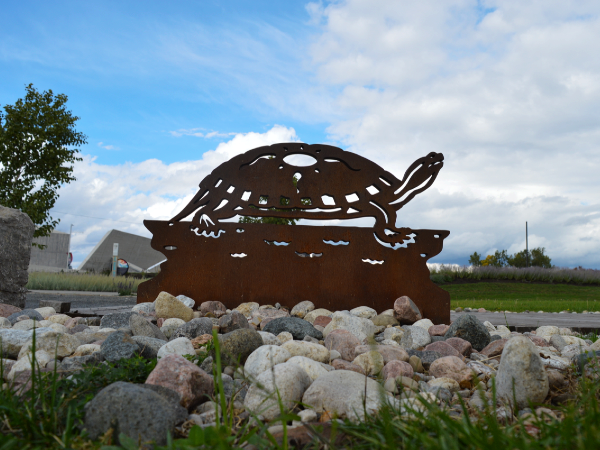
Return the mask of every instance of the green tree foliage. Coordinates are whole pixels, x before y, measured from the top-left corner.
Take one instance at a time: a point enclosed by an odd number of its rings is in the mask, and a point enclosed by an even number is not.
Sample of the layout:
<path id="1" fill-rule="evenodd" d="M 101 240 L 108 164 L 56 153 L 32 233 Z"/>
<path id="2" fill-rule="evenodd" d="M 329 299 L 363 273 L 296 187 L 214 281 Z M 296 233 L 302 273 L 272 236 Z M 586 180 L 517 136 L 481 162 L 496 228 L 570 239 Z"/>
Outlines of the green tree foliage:
<path id="1" fill-rule="evenodd" d="M 508 255 L 507 250 L 497 251 L 492 255 L 487 255 L 486 259 L 481 259 L 481 255 L 476 252 L 474 254 L 470 255 L 469 264 L 473 266 L 483 266 L 504 267 L 508 266 L 520 268 L 527 267 L 527 251 L 524 250 L 513 255 Z M 534 267 L 551 268 L 552 266 L 550 257 L 545 254 L 545 248 L 541 247 L 532 249 L 529 253 L 529 266 Z"/>
<path id="2" fill-rule="evenodd" d="M 60 221 L 52 219 L 49 212 L 58 197 L 57 190 L 61 185 L 76 180 L 72 175 L 74 161 L 82 161 L 76 156 L 79 151 L 76 147 L 87 143 L 87 136 L 75 130 L 75 122 L 80 119 L 66 109 L 67 96 L 63 94 L 54 95 L 52 91 L 38 92 L 30 83 L 26 88 L 26 95 L 24 99 L 20 99 L 13 105 L 4 105 L 4 114 L 0 109 L 0 204 L 27 213 L 36 226 L 34 237 L 48 236 Z"/>

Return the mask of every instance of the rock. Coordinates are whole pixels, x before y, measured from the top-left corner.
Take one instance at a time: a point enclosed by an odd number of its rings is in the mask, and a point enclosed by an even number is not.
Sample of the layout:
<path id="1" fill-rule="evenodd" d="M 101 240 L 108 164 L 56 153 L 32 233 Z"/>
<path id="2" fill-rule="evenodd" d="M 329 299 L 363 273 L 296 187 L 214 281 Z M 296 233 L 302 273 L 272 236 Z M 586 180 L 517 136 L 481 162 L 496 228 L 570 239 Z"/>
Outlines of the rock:
<path id="1" fill-rule="evenodd" d="M 59 324 L 64 326 L 64 325 L 70 318 L 68 315 L 64 314 L 56 314 L 56 315 L 48 317 L 48 321 Z"/>
<path id="2" fill-rule="evenodd" d="M 438 325 L 434 325 L 428 329 L 428 333 L 433 337 L 436 336 L 443 337 L 447 331 L 448 331 L 449 327 L 448 325 L 440 324 Z"/>
<path id="3" fill-rule="evenodd" d="M 41 321 L 37 321 L 29 319 L 27 320 L 20 320 L 15 323 L 12 327 L 12 329 L 17 330 L 29 330 L 34 328 L 38 328 L 42 327 L 40 324 Z"/>
<path id="4" fill-rule="evenodd" d="M 248 357 L 244 365 L 244 374 L 252 380 L 254 380 L 262 373 L 269 370 L 275 365 L 286 362 L 287 360 L 291 358 L 291 354 L 285 349 L 276 345 L 263 345 L 252 352 Z"/>
<path id="5" fill-rule="evenodd" d="M 313 325 L 317 330 L 322 332 L 327 325 L 332 321 L 331 317 L 323 316 L 319 316 L 314 320 Z M 322 328 L 317 328 L 320 327 Z"/>
<path id="6" fill-rule="evenodd" d="M 0 317 L 6 318 L 15 313 L 19 312 L 23 311 L 21 310 L 23 309 L 13 305 L 0 303 Z"/>
<path id="7" fill-rule="evenodd" d="M 471 343 L 463 339 L 456 337 L 450 338 L 445 340 L 444 342 L 453 347 L 462 355 L 466 357 L 470 356 L 472 352 L 472 347 Z"/>
<path id="8" fill-rule="evenodd" d="M 381 314 L 371 319 L 374 325 L 377 326 L 383 326 L 387 327 L 388 325 L 395 326 L 399 325 L 399 323 L 392 315 L 386 314 Z"/>
<path id="9" fill-rule="evenodd" d="M 330 354 L 328 349 L 321 345 L 305 341 L 296 341 L 292 340 L 284 343 L 281 347 L 287 350 L 291 356 L 302 356 L 324 363 L 328 363 L 330 360 Z"/>
<path id="10" fill-rule="evenodd" d="M 435 351 L 426 350 L 426 351 L 419 352 L 419 358 L 422 364 L 425 369 L 429 370 L 432 363 L 437 360 L 443 357 L 444 356 L 440 353 Z"/>
<path id="11" fill-rule="evenodd" d="M 145 303 L 140 303 L 133 306 L 132 308 L 132 312 L 135 312 L 139 314 L 146 314 L 148 315 L 155 314 L 155 304 L 152 302 L 143 302 Z"/>
<path id="12" fill-rule="evenodd" d="M 427 331 L 434 325 L 432 321 L 428 319 L 422 319 L 417 321 L 411 326 L 421 327 Z"/>
<path id="13" fill-rule="evenodd" d="M 122 331 L 116 331 L 107 337 L 101 346 L 101 353 L 104 359 L 110 362 L 116 362 L 122 359 L 128 359 L 139 353 L 139 348 L 136 342 L 126 333 Z"/>
<path id="14" fill-rule="evenodd" d="M 381 354 L 384 360 L 384 364 L 394 360 L 405 361 L 405 362 L 409 360 L 409 356 L 407 352 L 403 348 L 394 346 L 386 345 L 379 345 L 375 346 L 367 345 L 362 345 L 355 347 L 354 352 L 355 357 L 370 351 L 374 350 Z"/>
<path id="15" fill-rule="evenodd" d="M 271 308 L 273 309 L 260 309 L 252 313 L 252 323 L 258 322 L 262 325 L 264 321 L 266 326 L 269 321 L 279 318 L 289 317 L 289 313 L 284 310 L 277 309 Z"/>
<path id="16" fill-rule="evenodd" d="M 329 333 L 325 339 L 324 343 L 326 348 L 330 350 L 335 350 L 339 352 L 342 359 L 348 361 L 352 361 L 357 356 L 354 349 L 362 343 L 353 334 L 346 330 L 342 329 L 337 329 Z"/>
<path id="17" fill-rule="evenodd" d="M 572 361 L 576 364 L 579 373 L 584 373 L 585 366 L 590 363 L 597 366 L 600 360 L 600 351 L 589 350 L 582 353 L 573 357 Z"/>
<path id="18" fill-rule="evenodd" d="M 482 323 L 490 333 L 495 333 L 496 331 L 496 329 L 493 324 L 490 323 L 492 322 L 486 321 Z"/>
<path id="19" fill-rule="evenodd" d="M 555 334 L 550 336 L 549 343 L 558 350 L 561 351 L 568 345 L 576 345 L 580 346 L 584 348 L 588 346 L 587 345 L 584 340 L 574 336 Z"/>
<path id="20" fill-rule="evenodd" d="M 329 372 L 324 366 L 323 364 L 313 360 L 302 356 L 294 356 L 287 360 L 287 363 L 295 364 L 301 367 L 307 374 L 310 378 L 311 382 L 315 380 L 320 376 L 325 374 Z"/>
<path id="21" fill-rule="evenodd" d="M 236 308 L 234 310 L 239 312 L 247 318 L 250 318 L 253 312 L 259 309 L 259 304 L 255 302 L 246 302 L 248 303 L 243 303 L 241 304 Z"/>
<path id="22" fill-rule="evenodd" d="M 423 318 L 421 313 L 419 309 L 416 305 L 410 298 L 406 296 L 402 296 L 395 300 L 394 305 L 394 317 L 398 320 L 401 325 L 411 325 L 417 321 Z"/>
<path id="23" fill-rule="evenodd" d="M 211 319 L 205 317 L 203 318 L 195 318 L 186 323 L 182 325 L 173 332 L 170 339 L 174 339 L 184 337 L 190 340 L 195 338 L 206 334 L 210 335 L 212 332 L 213 323 Z"/>
<path id="24" fill-rule="evenodd" d="M 8 319 L 4 317 L 0 317 L 0 328 L 11 328 L 12 326 L 12 325 Z"/>
<path id="25" fill-rule="evenodd" d="M 357 365 L 342 359 L 335 359 L 331 361 L 332 368 L 333 366 L 335 370 L 347 370 L 359 373 L 363 375 L 365 374 L 364 369 L 361 367 Z"/>
<path id="26" fill-rule="evenodd" d="M 21 308 L 25 307 L 28 277 L 28 270 L 35 226 L 27 214 L 15 209 L 0 206 L 0 303 Z"/>
<path id="27" fill-rule="evenodd" d="M 460 357 L 461 355 L 454 347 L 448 344 L 444 341 L 440 341 L 429 344 L 425 347 L 425 351 L 433 351 L 438 353 L 442 356 L 455 356 Z"/>
<path id="28" fill-rule="evenodd" d="M 191 309 L 193 309 L 195 306 L 195 301 L 189 297 L 188 297 L 184 295 L 179 295 L 175 297 L 175 298 L 182 303 L 187 307 Z"/>
<path id="29" fill-rule="evenodd" d="M 159 349 L 167 343 L 167 341 L 155 338 L 144 336 L 134 336 L 130 338 L 137 344 L 138 348 L 138 353 L 146 359 L 152 360 L 157 358 Z"/>
<path id="30" fill-rule="evenodd" d="M 82 332 L 86 332 L 86 331 L 90 330 L 89 326 L 88 326 L 84 324 L 79 324 L 67 330 L 69 334 L 74 334 Z"/>
<path id="31" fill-rule="evenodd" d="M 497 397 L 511 404 L 516 398 L 516 403 L 519 408 L 524 408 L 528 406 L 530 401 L 537 403 L 541 402 L 545 399 L 549 389 L 548 377 L 545 371 L 540 357 L 535 347 L 527 337 L 517 336 L 507 342 L 502 353 L 500 365 L 495 379 L 496 383 Z"/>
<path id="32" fill-rule="evenodd" d="M 0 340 L 2 352 L 2 357 L 7 357 L 12 359 L 16 359 L 23 346 L 29 341 L 35 332 L 38 339 L 45 333 L 52 331 L 48 328 L 38 328 L 34 330 L 15 330 L 10 328 L 8 329 L 0 329 Z"/>
<path id="33" fill-rule="evenodd" d="M 50 316 L 56 314 L 56 312 L 54 308 L 52 307 L 42 307 L 40 308 L 36 308 L 35 311 L 36 311 L 45 319 Z"/>
<path id="34" fill-rule="evenodd" d="M 347 311 L 337 311 L 332 316 L 332 320 L 325 328 L 323 334 L 326 336 L 335 329 L 344 329 L 350 332 L 362 342 L 364 340 L 373 336 L 377 329 L 371 320 L 354 316 Z"/>
<path id="35" fill-rule="evenodd" d="M 232 365 L 238 362 L 244 364 L 250 354 L 258 348 L 263 345 L 262 337 L 257 331 L 250 329 L 238 329 L 219 337 L 221 356 L 224 364 Z"/>
<path id="36" fill-rule="evenodd" d="M 207 301 L 202 303 L 201 304 L 199 310 L 204 315 L 209 314 L 209 313 L 213 315 L 218 318 L 219 317 L 226 314 L 226 306 L 222 302 L 218 301 Z"/>
<path id="37" fill-rule="evenodd" d="M 528 337 L 534 344 L 534 345 L 542 347 L 549 347 L 550 345 L 550 343 L 548 341 L 543 338 L 533 335 L 529 335 Z"/>
<path id="38" fill-rule="evenodd" d="M 244 406 L 246 410 L 254 414 L 260 414 L 267 420 L 273 420 L 281 414 L 280 408 L 279 399 L 284 409 L 284 413 L 292 409 L 301 399 L 305 391 L 311 385 L 311 380 L 304 369 L 295 364 L 284 363 L 275 365 L 272 370 L 266 371 L 258 376 L 255 384 L 252 384 L 246 395 L 244 402 Z"/>
<path id="39" fill-rule="evenodd" d="M 304 320 L 312 324 L 316 318 L 320 316 L 331 317 L 333 313 L 327 309 L 319 308 L 309 312 L 305 315 Z"/>
<path id="40" fill-rule="evenodd" d="M 100 324 L 101 329 L 104 328 L 112 328 L 117 330 L 121 328 L 129 328 L 130 324 L 130 319 L 132 315 L 139 315 L 135 312 L 122 312 L 118 313 L 108 314 L 102 317 Z"/>
<path id="41" fill-rule="evenodd" d="M 405 327 L 404 330 L 404 334 L 401 340 L 400 344 L 403 348 L 408 349 L 416 349 L 428 345 L 431 341 L 431 337 L 428 332 L 424 329 L 420 327 Z"/>
<path id="42" fill-rule="evenodd" d="M 281 343 L 274 334 L 268 332 L 262 331 L 258 331 L 263 341 L 264 346 L 265 345 L 280 345 Z"/>
<path id="43" fill-rule="evenodd" d="M 559 334 L 560 334 L 560 331 L 558 327 L 554 326 L 541 326 L 536 329 L 536 336 L 546 339 L 549 342 L 552 335 Z"/>
<path id="44" fill-rule="evenodd" d="M 384 360 L 382 355 L 376 351 L 369 351 L 359 355 L 351 362 L 354 364 L 360 366 L 364 370 L 367 375 L 375 375 L 379 374 L 382 370 L 384 366 Z"/>
<path id="45" fill-rule="evenodd" d="M 55 354 L 59 359 L 68 356 L 74 353 L 81 343 L 76 337 L 66 334 L 62 334 L 52 331 L 48 331 L 41 335 L 36 332 L 36 343 L 35 341 L 36 351 L 45 350 L 54 358 Z M 33 339 L 31 336 L 19 351 L 18 360 L 31 351 L 33 344 Z"/>
<path id="46" fill-rule="evenodd" d="M 175 297 L 164 291 L 159 294 L 154 303 L 157 318 L 178 318 L 186 322 L 188 322 L 194 318 L 193 310 Z"/>
<path id="47" fill-rule="evenodd" d="M 439 377 L 441 378 L 436 378 L 428 381 L 427 384 L 431 387 L 440 387 L 448 390 L 453 393 L 459 391 L 460 387 L 458 382 L 455 379 L 446 377 Z"/>
<path id="48" fill-rule="evenodd" d="M 288 332 L 281 332 L 276 336 L 281 345 L 282 344 L 288 341 L 293 340 L 293 336 Z"/>
<path id="49" fill-rule="evenodd" d="M 170 339 L 176 330 L 187 322 L 183 320 L 178 318 L 170 318 L 165 320 L 160 328 L 160 330 L 164 335 L 167 339 Z"/>
<path id="50" fill-rule="evenodd" d="M 382 405 L 382 400 L 386 398 L 385 392 L 379 383 L 356 372 L 345 370 L 335 370 L 321 376 L 312 383 L 302 398 L 302 403 L 319 413 L 327 412 L 328 416 L 336 416 L 340 418 L 347 418 L 353 421 L 360 421 L 364 419 L 365 412 L 370 415 L 376 413 Z"/>
<path id="51" fill-rule="evenodd" d="M 173 391 L 159 386 L 121 382 L 116 382 L 103 389 L 89 402 L 85 406 L 85 427 L 91 440 L 96 440 L 106 433 L 109 429 L 116 426 L 117 430 L 137 442 L 145 442 L 154 441 L 156 445 L 167 445 L 167 434 L 174 435 L 175 427 L 187 419 L 187 411 L 179 405 L 179 395 Z M 118 444 L 118 432 L 115 437 Z"/>
<path id="52" fill-rule="evenodd" d="M 129 321 L 129 328 L 131 329 L 133 336 L 142 336 L 154 338 L 163 340 L 167 340 L 166 336 L 163 333 L 158 327 L 147 320 L 138 314 L 131 314 Z"/>
<path id="53" fill-rule="evenodd" d="M 419 373 L 424 373 L 424 368 L 422 363 L 419 357 L 415 355 L 411 355 L 409 358 L 409 363 L 413 369 L 414 372 Z"/>
<path id="54" fill-rule="evenodd" d="M 28 370 L 32 371 L 32 360 L 35 360 L 36 364 L 36 369 L 43 368 L 53 359 L 53 356 L 46 351 L 42 350 L 35 351 L 35 357 L 33 358 L 31 352 L 26 354 L 25 356 L 19 359 L 16 363 L 12 365 L 10 372 L 6 376 L 7 380 L 13 380 L 17 372 Z"/>
<path id="55" fill-rule="evenodd" d="M 460 358 L 453 356 L 448 356 L 437 359 L 433 362 L 429 368 L 429 375 L 438 378 L 442 377 L 454 379 L 462 388 L 470 387 L 471 381 L 473 376 L 471 371 Z"/>
<path id="56" fill-rule="evenodd" d="M 294 339 L 301 340 L 307 335 L 319 340 L 323 340 L 323 333 L 322 333 L 315 329 L 313 325 L 305 320 L 295 317 L 284 317 L 280 318 L 277 318 L 271 321 L 262 329 L 275 335 L 279 335 L 280 333 L 285 331 L 291 333 Z"/>
<path id="57" fill-rule="evenodd" d="M 230 314 L 227 314 L 220 317 L 219 322 L 219 326 L 221 333 L 228 333 L 233 331 L 237 329 L 246 329 L 250 328 L 248 321 L 244 315 L 237 310 L 233 310 Z"/>
<path id="58" fill-rule="evenodd" d="M 94 352 L 94 353 L 87 355 L 67 357 L 63 359 L 57 367 L 58 371 L 69 372 L 79 371 L 84 369 L 86 365 L 95 365 L 101 362 L 103 359 L 101 352 Z"/>
<path id="59" fill-rule="evenodd" d="M 184 337 L 180 337 L 172 340 L 166 343 L 158 350 L 157 355 L 157 359 L 159 360 L 164 357 L 171 354 L 176 354 L 181 356 L 188 355 L 196 355 L 193 345 L 189 339 Z"/>
<path id="60" fill-rule="evenodd" d="M 384 340 L 391 340 L 397 343 L 398 344 L 400 344 L 405 333 L 405 330 L 393 327 L 390 327 L 385 329 L 383 334 L 384 336 Z"/>
<path id="61" fill-rule="evenodd" d="M 561 355 L 563 358 L 570 359 L 575 356 L 588 350 L 589 350 L 589 346 L 583 346 L 579 344 L 571 344 L 563 347 L 561 351 Z"/>
<path id="62" fill-rule="evenodd" d="M 74 357 L 83 356 L 87 356 L 97 352 L 101 352 L 101 347 L 100 345 L 92 344 L 85 344 L 79 346 L 72 355 Z"/>
<path id="63" fill-rule="evenodd" d="M 456 321 L 452 323 L 445 335 L 446 339 L 458 337 L 471 343 L 472 347 L 477 350 L 480 351 L 490 343 L 490 334 L 486 327 L 474 316 L 470 314 L 466 314 L 459 317 Z"/>
<path id="64" fill-rule="evenodd" d="M 306 300 L 299 303 L 293 307 L 290 313 L 291 316 L 296 317 L 303 319 L 307 314 L 315 309 L 314 304 L 310 301 Z"/>
<path id="65" fill-rule="evenodd" d="M 24 316 L 37 321 L 41 321 L 44 320 L 41 314 L 36 311 L 32 309 L 24 309 L 24 310 L 14 313 L 7 317 L 11 324 L 14 326 L 18 318 Z M 0 296 L 3 295 L 0 290 Z"/>
<path id="66" fill-rule="evenodd" d="M 382 371 L 382 374 L 384 381 L 390 378 L 396 378 L 400 376 L 404 376 L 412 378 L 414 374 L 414 370 L 410 364 L 406 362 L 397 360 L 392 360 L 385 364 Z"/>
<path id="67" fill-rule="evenodd" d="M 506 343 L 508 342 L 508 339 L 500 339 L 492 342 L 479 352 L 487 358 L 501 355 Z"/>
<path id="68" fill-rule="evenodd" d="M 174 391 L 180 395 L 180 405 L 189 410 L 193 410 L 198 405 L 208 400 L 213 393 L 214 389 L 213 379 L 205 372 L 196 365 L 177 354 L 169 354 L 160 359 L 155 367 L 149 375 L 145 383 L 151 385 L 161 386 Z"/>
<path id="69" fill-rule="evenodd" d="M 349 311 L 351 314 L 361 318 L 368 319 L 372 319 L 377 316 L 377 311 L 372 308 L 364 306 L 362 306 L 353 309 Z"/>
<path id="70" fill-rule="evenodd" d="M 545 369 L 548 377 L 549 389 L 554 390 L 558 390 L 564 388 L 567 383 L 563 374 L 556 370 L 552 369 Z"/>

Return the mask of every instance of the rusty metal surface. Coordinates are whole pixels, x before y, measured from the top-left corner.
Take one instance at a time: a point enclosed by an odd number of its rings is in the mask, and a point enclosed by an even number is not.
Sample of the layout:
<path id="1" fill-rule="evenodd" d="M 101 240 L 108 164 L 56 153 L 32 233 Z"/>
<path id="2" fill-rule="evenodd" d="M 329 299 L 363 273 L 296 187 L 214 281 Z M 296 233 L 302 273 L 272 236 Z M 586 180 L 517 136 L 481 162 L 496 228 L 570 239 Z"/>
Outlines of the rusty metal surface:
<path id="1" fill-rule="evenodd" d="M 391 308 L 395 299 L 407 294 L 434 323 L 448 323 L 450 316 L 450 295 L 430 282 L 426 261 L 441 252 L 448 231 L 412 230 L 407 227 L 395 228 L 396 211 L 432 184 L 443 164 L 443 154 L 432 153 L 415 161 L 400 180 L 370 160 L 332 146 L 287 143 L 258 148 L 237 156 L 218 167 L 201 181 L 198 193 L 182 211 L 169 221 L 143 221 L 153 235 L 152 247 L 164 254 L 168 260 L 162 264 L 160 275 L 138 287 L 138 302 L 153 301 L 160 291 L 187 295 L 196 301 L 219 300 L 231 308 L 248 301 L 292 306 L 299 301 L 310 299 L 316 306 L 334 310 L 350 309 L 359 306 L 371 306 L 379 312 Z M 374 228 L 353 227 L 252 224 L 240 224 L 219 222 L 235 216 L 322 219 L 350 219 L 360 217 L 375 217 Z M 312 164 L 300 168 L 292 155 L 312 156 Z M 181 221 L 195 212 L 191 222 Z"/>

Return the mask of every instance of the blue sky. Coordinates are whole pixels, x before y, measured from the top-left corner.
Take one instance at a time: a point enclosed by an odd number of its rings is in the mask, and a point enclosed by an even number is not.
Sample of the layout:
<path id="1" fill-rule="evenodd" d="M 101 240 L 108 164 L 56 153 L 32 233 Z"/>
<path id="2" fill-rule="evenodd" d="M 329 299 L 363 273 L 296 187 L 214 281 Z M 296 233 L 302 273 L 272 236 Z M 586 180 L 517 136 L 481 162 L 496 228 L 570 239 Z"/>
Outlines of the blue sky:
<path id="1" fill-rule="evenodd" d="M 236 154 L 258 146 L 288 140 L 336 145 L 368 157 L 400 177 L 413 160 L 432 151 L 443 152 L 447 161 L 435 184 L 399 212 L 397 226 L 451 230 L 443 251 L 433 262 L 465 264 L 473 251 L 486 254 L 502 248 L 512 253 L 524 249 L 524 222 L 530 222 L 530 247 L 544 246 L 556 265 L 600 268 L 600 150 L 600 5 L 594 1 L 432 1 L 349 0 L 333 2 L 270 1 L 189 2 L 4 2 L 0 8 L 0 105 L 10 104 L 23 96 L 26 83 L 69 95 L 69 108 L 80 118 L 77 128 L 88 136 L 88 144 L 81 149 L 84 160 L 75 167 L 76 182 L 62 188 L 53 215 L 61 219 L 58 229 L 65 232 L 74 223 L 73 248 L 77 265 L 110 228 L 149 236 L 142 224 L 143 219 L 169 219 L 194 195 L 199 181 L 215 167 Z"/>

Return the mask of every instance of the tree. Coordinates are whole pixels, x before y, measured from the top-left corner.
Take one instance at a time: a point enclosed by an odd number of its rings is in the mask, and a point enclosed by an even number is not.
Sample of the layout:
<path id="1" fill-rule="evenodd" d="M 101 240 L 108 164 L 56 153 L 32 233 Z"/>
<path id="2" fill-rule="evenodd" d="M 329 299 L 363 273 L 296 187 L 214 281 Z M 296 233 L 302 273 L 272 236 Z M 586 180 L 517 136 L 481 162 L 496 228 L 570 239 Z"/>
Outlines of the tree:
<path id="1" fill-rule="evenodd" d="M 538 247 L 531 250 L 531 255 L 530 262 L 531 266 L 547 268 L 552 268 L 550 257 L 544 254 L 545 248 Z"/>
<path id="2" fill-rule="evenodd" d="M 13 105 L 4 105 L 4 114 L 0 109 L 0 204 L 27 213 L 36 226 L 34 237 L 48 236 L 60 221 L 53 220 L 49 212 L 58 197 L 57 190 L 61 185 L 76 180 L 72 175 L 74 162 L 83 160 L 75 155 L 80 151 L 76 147 L 87 143 L 87 136 L 75 130 L 75 124 L 79 119 L 66 109 L 67 96 L 63 94 L 54 95 L 51 90 L 39 93 L 30 83 L 26 88 L 26 95 L 24 99 L 20 99 Z"/>
<path id="3" fill-rule="evenodd" d="M 483 255 L 481 255 L 476 252 L 474 252 L 471 256 L 470 254 L 469 263 L 470 265 L 475 266 L 477 267 L 482 265 L 481 256 Z"/>
<path id="4" fill-rule="evenodd" d="M 473 266 L 484 266 L 503 267 L 508 266 L 520 268 L 527 267 L 527 251 L 524 250 L 513 255 L 508 255 L 506 250 L 499 251 L 498 250 L 492 255 L 488 255 L 485 259 L 481 260 L 481 255 L 476 252 L 470 256 L 469 263 Z M 532 249 L 529 254 L 529 266 L 535 267 L 552 268 L 550 256 L 545 255 L 545 248 L 537 247 L 539 248 Z"/>

